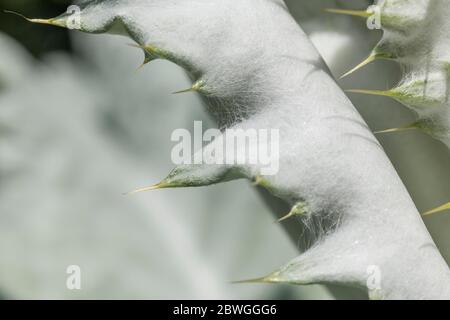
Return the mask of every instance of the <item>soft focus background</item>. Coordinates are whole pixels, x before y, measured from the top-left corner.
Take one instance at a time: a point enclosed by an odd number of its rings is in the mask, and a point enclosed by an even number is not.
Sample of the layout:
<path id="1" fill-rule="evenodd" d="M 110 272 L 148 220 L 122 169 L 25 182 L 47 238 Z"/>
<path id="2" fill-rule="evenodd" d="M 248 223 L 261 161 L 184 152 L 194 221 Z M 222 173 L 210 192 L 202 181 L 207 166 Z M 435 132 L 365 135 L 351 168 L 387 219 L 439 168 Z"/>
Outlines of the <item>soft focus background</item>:
<path id="1" fill-rule="evenodd" d="M 170 135 L 175 128 L 192 129 L 194 120 L 202 120 L 206 128 L 215 126 L 205 113 L 199 97 L 194 94 L 172 95 L 171 92 L 189 87 L 190 83 L 182 70 L 169 62 L 156 61 L 137 71 L 143 59 L 143 52 L 129 46 L 130 40 L 112 36 L 83 34 L 41 25 L 32 25 L 17 17 L 0 12 L 0 295 L 4 298 L 59 299 L 63 298 L 138 299 L 186 298 L 309 299 L 332 299 L 326 288 L 319 286 L 302 287 L 263 285 L 232 285 L 230 281 L 260 276 L 269 272 L 298 255 L 297 246 L 285 234 L 250 183 L 242 181 L 207 188 L 158 191 L 127 197 L 122 194 L 135 188 L 157 182 L 172 169 Z M 366 57 L 380 36 L 380 32 L 366 30 L 364 20 L 325 14 L 323 8 L 340 6 L 363 10 L 370 2 L 366 0 L 291 0 L 287 4 L 324 57 L 333 73 L 338 76 Z M 418 132 L 407 132 L 379 137 L 421 211 L 448 202 L 450 195 L 450 168 L 447 148 Z M 397 103 L 381 97 L 350 97 L 374 130 L 396 127 L 412 122 L 412 114 Z M 387 88 L 397 81 L 400 72 L 394 63 L 377 62 L 340 83 L 345 88 Z M 34 17 L 51 17 L 65 11 L 70 1 L 30 0 L 0 0 L 0 8 L 12 10 Z M 425 219 L 444 257 L 450 259 L 450 216 L 443 214 Z M 79 264 L 82 271 L 82 290 L 69 291 L 66 287 L 66 267 Z"/>

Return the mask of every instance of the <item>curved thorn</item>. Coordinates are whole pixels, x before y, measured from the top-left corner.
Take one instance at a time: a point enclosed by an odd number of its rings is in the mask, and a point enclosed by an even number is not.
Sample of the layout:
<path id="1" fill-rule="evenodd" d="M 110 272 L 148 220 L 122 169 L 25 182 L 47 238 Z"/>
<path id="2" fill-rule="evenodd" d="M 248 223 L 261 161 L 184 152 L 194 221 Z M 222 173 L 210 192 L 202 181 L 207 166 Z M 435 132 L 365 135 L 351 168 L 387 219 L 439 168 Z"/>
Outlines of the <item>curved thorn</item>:
<path id="1" fill-rule="evenodd" d="M 193 92 L 198 92 L 202 89 L 203 85 L 203 82 L 204 81 L 200 80 L 196 82 L 192 85 L 192 87 L 187 89 L 175 92 L 172 94 L 177 94 Z"/>
<path id="2" fill-rule="evenodd" d="M 289 213 L 283 217 L 277 220 L 276 223 L 279 223 L 288 219 L 292 217 L 298 216 L 302 216 L 306 215 L 305 204 L 302 202 L 300 202 L 293 206 L 293 207 Z"/>
<path id="3" fill-rule="evenodd" d="M 379 131 L 374 132 L 374 134 L 380 134 L 398 132 L 412 130 L 418 129 L 417 123 L 413 123 L 413 124 L 402 127 L 397 128 L 393 128 Z"/>
<path id="4" fill-rule="evenodd" d="M 198 91 L 192 87 L 187 89 L 174 92 L 171 94 L 179 94 L 193 92 Z"/>
<path id="5" fill-rule="evenodd" d="M 135 190 L 124 194 L 126 196 L 134 195 L 135 194 L 150 191 L 154 190 L 163 189 L 164 187 L 163 183 L 160 183 L 155 185 L 141 188 Z"/>
<path id="6" fill-rule="evenodd" d="M 422 216 L 426 216 L 445 211 L 450 210 L 450 202 L 437 208 L 429 211 L 422 214 Z"/>
<path id="7" fill-rule="evenodd" d="M 349 90 L 345 90 L 346 92 L 355 93 L 365 94 L 382 96 L 391 97 L 393 96 L 393 93 L 391 91 L 387 90 L 388 91 L 378 90 L 369 90 L 355 89 L 351 89 Z"/>
<path id="8" fill-rule="evenodd" d="M 151 45 L 147 44 L 143 45 L 137 44 L 129 44 L 130 46 L 144 50 L 147 53 L 155 57 L 165 59 L 167 60 L 168 59 L 165 53 L 159 49 Z"/>
<path id="9" fill-rule="evenodd" d="M 134 43 L 128 43 L 127 45 L 131 47 L 141 49 L 146 52 L 148 51 L 148 48 L 144 45 L 142 45 Z"/>
<path id="10" fill-rule="evenodd" d="M 366 11 L 360 10 L 349 10 L 333 8 L 328 8 L 324 9 L 325 12 L 339 14 L 355 16 L 367 18 L 371 16 L 371 14 Z"/>
<path id="11" fill-rule="evenodd" d="M 135 48 L 142 49 L 144 51 L 153 55 L 158 55 L 155 52 L 154 48 L 148 45 L 142 45 L 134 43 L 129 43 L 128 45 Z"/>
<path id="12" fill-rule="evenodd" d="M 147 64 L 153 60 L 146 55 L 146 57 L 144 59 L 143 63 L 136 68 L 136 71 L 139 71 L 141 69 Z M 147 49 L 146 51 L 145 47 L 135 43 L 128 43 L 127 45 L 131 47 L 141 49 L 147 52 Z"/>
<path id="13" fill-rule="evenodd" d="M 145 66 L 149 63 L 150 63 L 152 59 L 150 59 L 146 57 L 144 60 L 144 62 L 135 70 L 138 71 L 139 71 Z"/>
<path id="14" fill-rule="evenodd" d="M 275 277 L 275 274 L 272 274 L 258 278 L 244 280 L 234 281 L 230 282 L 233 284 L 259 284 L 270 283 L 274 283 L 278 282 Z"/>
<path id="15" fill-rule="evenodd" d="M 292 210 L 291 212 L 290 212 L 286 215 L 279 219 L 274 222 L 276 223 L 280 223 L 291 218 L 292 217 L 296 216 L 295 215 Z"/>
<path id="16" fill-rule="evenodd" d="M 370 63 L 376 60 L 379 57 L 376 55 L 370 55 L 370 56 L 356 66 L 352 69 L 346 73 L 342 75 L 339 79 L 342 79 L 357 71 Z"/>
<path id="17" fill-rule="evenodd" d="M 44 19 L 39 19 L 29 18 L 17 12 L 9 10 L 4 10 L 4 12 L 8 14 L 12 14 L 20 17 L 24 19 L 29 22 L 39 24 L 51 25 L 53 26 L 66 27 L 66 26 L 65 22 L 59 22 L 61 21 L 54 19 L 56 18 Z"/>
<path id="18" fill-rule="evenodd" d="M 32 20 L 31 19 L 25 16 L 24 15 L 14 11 L 8 10 L 3 10 L 4 13 L 11 14 L 18 16 L 28 21 Z"/>

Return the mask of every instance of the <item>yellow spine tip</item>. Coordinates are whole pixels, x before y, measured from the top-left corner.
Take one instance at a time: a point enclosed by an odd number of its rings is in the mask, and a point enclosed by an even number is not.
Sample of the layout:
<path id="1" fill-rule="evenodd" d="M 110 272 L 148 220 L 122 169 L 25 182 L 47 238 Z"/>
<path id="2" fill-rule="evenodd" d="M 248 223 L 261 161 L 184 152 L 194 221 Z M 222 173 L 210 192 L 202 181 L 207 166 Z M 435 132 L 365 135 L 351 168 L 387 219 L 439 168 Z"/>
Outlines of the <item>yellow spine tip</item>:
<path id="1" fill-rule="evenodd" d="M 128 43 L 127 45 L 131 47 L 137 48 L 144 49 L 144 47 L 138 44 L 134 43 Z"/>
<path id="2" fill-rule="evenodd" d="M 174 92 L 172 93 L 175 94 L 179 94 L 193 92 L 200 92 L 203 86 L 203 81 L 200 80 L 200 81 L 195 82 L 191 87 L 187 89 Z"/>
<path id="3" fill-rule="evenodd" d="M 192 87 L 187 89 L 174 92 L 171 94 L 180 94 L 184 93 L 195 92 L 196 90 Z"/>
<path id="4" fill-rule="evenodd" d="M 393 93 L 391 91 L 373 90 L 352 89 L 351 89 L 349 90 L 345 90 L 346 92 L 353 93 L 365 94 L 382 96 L 391 97 L 393 96 Z"/>
<path id="5" fill-rule="evenodd" d="M 400 132 L 405 131 L 418 129 L 418 127 L 416 123 L 414 123 L 412 124 L 404 127 L 394 128 L 388 129 L 374 132 L 374 134 L 382 134 L 389 133 Z"/>
<path id="6" fill-rule="evenodd" d="M 352 69 L 346 73 L 342 75 L 339 79 L 342 79 L 350 75 L 367 65 L 374 61 L 378 58 L 377 55 L 370 55 L 370 56 L 356 66 Z"/>
<path id="7" fill-rule="evenodd" d="M 136 48 L 141 49 L 153 55 L 156 55 L 154 51 L 156 50 L 152 47 L 148 45 L 142 45 L 134 43 L 130 43 L 127 45 Z"/>
<path id="8" fill-rule="evenodd" d="M 276 221 L 276 223 L 279 223 L 284 221 L 292 217 L 297 216 L 305 216 L 307 211 L 306 211 L 304 203 L 299 203 L 295 205 L 288 214 L 281 218 Z"/>
<path id="9" fill-rule="evenodd" d="M 42 24 L 55 26 L 62 27 L 66 27 L 66 23 L 64 21 L 58 20 L 54 18 L 46 19 L 39 19 L 29 18 L 17 12 L 9 10 L 4 10 L 4 12 L 8 14 L 12 14 L 20 17 L 24 19 L 29 22 L 38 24 Z"/>
<path id="10" fill-rule="evenodd" d="M 152 59 L 145 59 L 143 63 L 136 68 L 136 71 L 139 71 L 145 67 L 151 60 Z"/>
<path id="11" fill-rule="evenodd" d="M 163 183 L 161 183 L 151 186 L 140 188 L 127 193 L 124 193 L 125 196 L 129 196 L 144 192 L 161 189 L 165 187 L 161 184 Z"/>
<path id="12" fill-rule="evenodd" d="M 32 20 L 31 19 L 17 12 L 9 10 L 3 10 L 4 13 L 11 14 L 18 16 L 28 21 Z"/>
<path id="13" fill-rule="evenodd" d="M 437 208 L 429 211 L 422 214 L 424 216 L 428 216 L 436 213 L 440 213 L 444 211 L 450 210 L 450 202 Z"/>
<path id="14" fill-rule="evenodd" d="M 366 11 L 360 10 L 349 10 L 333 8 L 328 8 L 324 9 L 325 12 L 338 14 L 355 16 L 367 18 L 371 16 L 371 14 Z"/>
<path id="15" fill-rule="evenodd" d="M 152 61 L 152 59 L 147 56 L 144 59 L 143 63 L 136 68 L 136 71 L 138 71 L 142 69 L 145 65 Z M 140 45 L 135 43 L 128 43 L 127 45 L 134 48 L 143 49 L 141 50 L 147 51 L 145 47 L 145 46 Z"/>
<path id="16" fill-rule="evenodd" d="M 295 215 L 292 211 L 290 212 L 286 215 L 279 219 L 274 222 L 276 223 L 280 223 L 284 221 L 289 219 Z"/>
<path id="17" fill-rule="evenodd" d="M 258 278 L 244 280 L 234 281 L 230 282 L 233 284 L 257 284 L 272 283 L 276 283 L 278 282 L 275 276 L 275 274 L 270 274 L 270 275 Z"/>

